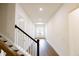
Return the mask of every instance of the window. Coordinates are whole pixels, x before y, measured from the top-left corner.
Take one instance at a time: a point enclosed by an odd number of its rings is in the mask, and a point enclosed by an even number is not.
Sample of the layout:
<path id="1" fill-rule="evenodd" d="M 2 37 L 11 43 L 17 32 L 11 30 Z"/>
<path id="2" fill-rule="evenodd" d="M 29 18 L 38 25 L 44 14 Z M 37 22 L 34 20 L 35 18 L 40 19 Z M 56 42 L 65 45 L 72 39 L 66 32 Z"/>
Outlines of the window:
<path id="1" fill-rule="evenodd" d="M 41 38 L 43 37 L 44 39 L 45 35 L 45 25 L 43 24 L 36 24 L 35 27 L 35 33 L 36 31 L 35 36 Z"/>

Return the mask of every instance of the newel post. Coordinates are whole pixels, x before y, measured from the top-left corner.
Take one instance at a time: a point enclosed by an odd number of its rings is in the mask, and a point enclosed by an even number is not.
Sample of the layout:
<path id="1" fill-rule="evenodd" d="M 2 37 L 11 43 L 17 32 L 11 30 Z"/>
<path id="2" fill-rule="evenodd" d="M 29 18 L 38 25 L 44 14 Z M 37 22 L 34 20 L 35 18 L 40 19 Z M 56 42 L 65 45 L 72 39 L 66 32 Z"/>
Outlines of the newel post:
<path id="1" fill-rule="evenodd" d="M 40 50 L 39 43 L 39 39 L 37 39 L 37 56 L 39 56 L 39 48 Z"/>

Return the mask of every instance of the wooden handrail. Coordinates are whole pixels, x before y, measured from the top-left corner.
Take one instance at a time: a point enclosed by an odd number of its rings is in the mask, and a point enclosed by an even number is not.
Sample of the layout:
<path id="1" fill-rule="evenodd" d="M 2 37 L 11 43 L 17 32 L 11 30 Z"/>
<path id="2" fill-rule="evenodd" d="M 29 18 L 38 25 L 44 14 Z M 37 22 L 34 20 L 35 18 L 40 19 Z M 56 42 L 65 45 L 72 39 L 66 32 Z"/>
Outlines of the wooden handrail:
<path id="1" fill-rule="evenodd" d="M 19 56 L 19 54 L 16 54 L 18 53 L 13 50 L 2 41 L 0 41 L 0 51 L 2 49 L 5 53 L 6 51 L 7 56 Z"/>

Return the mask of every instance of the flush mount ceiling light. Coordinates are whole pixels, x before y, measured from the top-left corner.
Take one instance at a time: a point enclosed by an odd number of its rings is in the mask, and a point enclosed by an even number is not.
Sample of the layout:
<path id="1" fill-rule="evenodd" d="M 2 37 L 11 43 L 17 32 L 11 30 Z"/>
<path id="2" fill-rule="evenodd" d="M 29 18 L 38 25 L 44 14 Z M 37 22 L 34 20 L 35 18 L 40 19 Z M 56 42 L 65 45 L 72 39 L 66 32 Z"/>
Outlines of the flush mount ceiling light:
<path id="1" fill-rule="evenodd" d="M 40 11 L 43 11 L 43 8 L 39 8 Z"/>
<path id="2" fill-rule="evenodd" d="M 40 24 L 40 25 L 45 23 L 39 22 L 35 24 Z"/>

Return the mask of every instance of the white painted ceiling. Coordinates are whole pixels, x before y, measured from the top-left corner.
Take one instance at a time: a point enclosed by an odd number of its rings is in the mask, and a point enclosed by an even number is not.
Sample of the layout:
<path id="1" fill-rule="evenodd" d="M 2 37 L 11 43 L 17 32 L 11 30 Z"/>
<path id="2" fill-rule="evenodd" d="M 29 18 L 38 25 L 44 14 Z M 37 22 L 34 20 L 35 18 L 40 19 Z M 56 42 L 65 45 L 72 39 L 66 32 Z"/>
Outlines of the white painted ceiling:
<path id="1" fill-rule="evenodd" d="M 30 18 L 34 23 L 42 22 L 45 23 L 49 21 L 50 19 L 56 12 L 62 5 L 61 3 L 20 3 L 19 5 L 23 8 L 25 12 Z M 40 11 L 40 9 L 41 8 L 44 10 Z"/>

